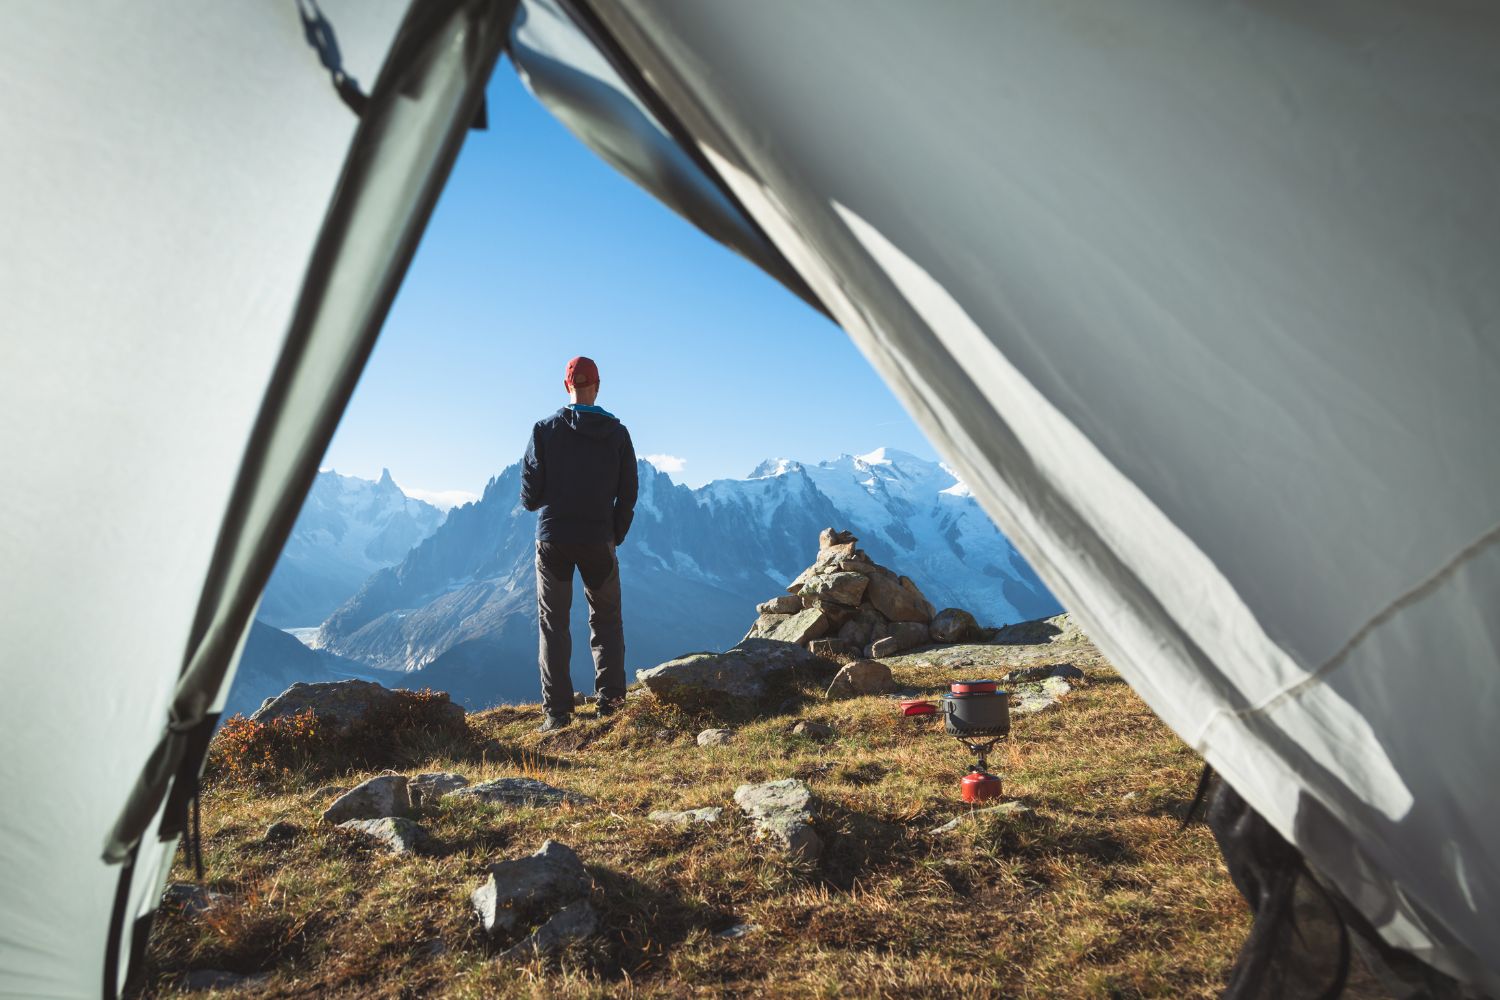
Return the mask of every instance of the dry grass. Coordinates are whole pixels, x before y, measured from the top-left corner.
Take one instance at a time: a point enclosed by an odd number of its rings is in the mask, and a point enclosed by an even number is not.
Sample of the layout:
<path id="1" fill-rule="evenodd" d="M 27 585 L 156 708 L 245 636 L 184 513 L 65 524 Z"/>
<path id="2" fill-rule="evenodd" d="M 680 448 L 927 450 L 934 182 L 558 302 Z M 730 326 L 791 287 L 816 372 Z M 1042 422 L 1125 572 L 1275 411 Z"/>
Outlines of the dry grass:
<path id="1" fill-rule="evenodd" d="M 825 703 L 811 698 L 819 678 L 800 678 L 801 704 L 741 726 L 731 746 L 699 749 L 693 737 L 708 722 L 639 698 L 609 721 L 589 717 L 549 739 L 534 735 L 535 707 L 503 708 L 470 717 L 475 743 L 459 754 L 449 745 L 410 770 L 451 769 L 477 780 L 522 773 L 595 798 L 593 805 L 511 809 L 448 801 L 418 817 L 435 838 L 428 854 L 395 858 L 317 823 L 319 778 L 292 776 L 272 789 L 221 781 L 204 802 L 208 885 L 233 897 L 205 917 L 163 912 L 150 947 L 147 996 L 173 996 L 181 972 L 202 967 L 271 974 L 255 995 L 292 997 L 815 996 L 1193 997 L 1218 995 L 1250 920 L 1204 827 L 1177 830 L 1200 765 L 1087 643 L 1030 647 L 959 646 L 892 660 L 900 684 L 934 693 L 956 676 L 997 674 L 1016 664 L 1066 661 L 1085 668 L 1090 676 L 1061 706 L 1018 720 L 1011 740 L 995 758 L 1010 797 L 1033 807 L 1031 815 L 971 819 L 947 835 L 931 830 L 964 811 L 956 792 L 966 759 L 936 723 L 902 719 L 884 697 Z M 488 863 L 529 853 L 548 837 L 573 845 L 595 874 L 609 932 L 603 940 L 549 963 L 506 964 L 480 936 L 466 900 Z M 825 854 L 816 865 L 793 866 L 756 842 L 730 800 L 737 784 L 804 776 L 820 798 Z M 646 821 L 649 810 L 725 805 L 727 821 L 716 827 L 670 830 Z M 280 818 L 305 826 L 305 834 L 284 846 L 262 843 L 264 827 Z M 789 734 L 798 717 L 828 722 L 837 736 L 822 744 Z M 746 922 L 760 929 L 730 940 L 717 932 Z"/>

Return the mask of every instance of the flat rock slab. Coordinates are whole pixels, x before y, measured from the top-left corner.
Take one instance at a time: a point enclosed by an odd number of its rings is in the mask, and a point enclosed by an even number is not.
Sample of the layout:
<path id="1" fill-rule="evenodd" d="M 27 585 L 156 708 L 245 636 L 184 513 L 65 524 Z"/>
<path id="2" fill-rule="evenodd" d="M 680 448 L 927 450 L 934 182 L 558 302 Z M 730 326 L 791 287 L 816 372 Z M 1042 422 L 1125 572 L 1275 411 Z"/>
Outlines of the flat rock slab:
<path id="1" fill-rule="evenodd" d="M 340 823 L 338 827 L 375 842 L 393 853 L 401 854 L 416 853 L 424 847 L 428 839 L 427 831 L 412 820 L 400 817 L 386 817 L 378 819 L 352 820 Z"/>
<path id="2" fill-rule="evenodd" d="M 528 857 L 496 863 L 490 866 L 487 880 L 471 894 L 471 904 L 486 933 L 493 936 L 511 934 L 520 927 L 546 920 L 574 902 L 586 899 L 593 887 L 593 880 L 574 851 L 565 844 L 547 839 L 538 851 Z"/>
<path id="3" fill-rule="evenodd" d="M 193 916 L 209 912 L 229 899 L 227 895 L 190 883 L 172 883 L 166 887 L 161 896 L 161 902 L 165 905 L 176 906 L 182 914 Z"/>
<path id="4" fill-rule="evenodd" d="M 1033 666 L 1014 670 L 1005 675 L 1004 682 L 1011 684 L 1029 682 L 1041 682 L 1054 677 L 1070 682 L 1083 680 L 1085 675 L 1083 670 L 1071 664 L 1062 664 Z"/>
<path id="5" fill-rule="evenodd" d="M 187 972 L 177 982 L 178 988 L 190 992 L 220 991 L 259 987 L 270 979 L 269 974 L 246 975 L 223 970 L 206 969 Z"/>
<path id="6" fill-rule="evenodd" d="M 699 733 L 696 739 L 697 745 L 701 747 L 721 746 L 732 742 L 734 733 L 732 729 L 718 728 L 709 728 Z"/>
<path id="7" fill-rule="evenodd" d="M 322 817 L 325 822 L 338 824 L 351 820 L 380 818 L 406 815 L 411 809 L 407 778 L 401 775 L 383 775 L 365 781 L 337 799 L 323 812 Z"/>
<path id="8" fill-rule="evenodd" d="M 352 725 L 365 719 L 371 712 L 403 701 L 404 693 L 393 691 L 373 682 L 358 680 L 343 680 L 334 682 L 311 683 L 297 682 L 277 696 L 268 699 L 251 716 L 252 721 L 267 722 L 311 711 L 320 721 L 337 732 L 347 731 Z M 466 717 L 463 708 L 449 701 L 447 694 L 438 694 L 443 708 L 461 722 Z"/>
<path id="9" fill-rule="evenodd" d="M 795 614 L 802 609 L 802 603 L 799 597 L 794 595 L 786 595 L 776 597 L 757 606 L 758 614 L 787 615 Z"/>
<path id="10" fill-rule="evenodd" d="M 1059 677 L 1047 677 L 1037 687 L 1028 686 L 1015 692 L 1020 699 L 1019 703 L 1012 711 L 1019 714 L 1033 714 L 1057 704 L 1059 699 L 1071 692 L 1071 684 Z"/>
<path id="11" fill-rule="evenodd" d="M 518 777 L 507 777 L 469 786 L 449 793 L 443 798 L 472 798 L 486 803 L 513 806 L 556 806 L 564 803 L 583 804 L 591 801 L 588 797 L 561 789 L 537 779 Z"/>
<path id="12" fill-rule="evenodd" d="M 966 821 L 979 819 L 986 816 L 1006 816 L 1010 817 L 1029 814 L 1033 811 L 1029 807 L 1017 801 L 1011 801 L 989 807 L 973 810 L 935 828 L 931 832 L 935 834 L 943 834 L 955 831 Z"/>
<path id="13" fill-rule="evenodd" d="M 444 795 L 470 786 L 470 780 L 462 775 L 450 772 L 427 772 L 408 778 L 408 789 L 413 806 L 432 805 Z"/>
<path id="14" fill-rule="evenodd" d="M 691 654 L 637 673 L 637 678 L 659 699 L 680 704 L 705 699 L 724 699 L 755 702 L 765 696 L 769 678 L 800 667 L 815 668 L 822 662 L 807 650 L 793 643 L 762 638 L 748 638 L 726 652 Z"/>
<path id="15" fill-rule="evenodd" d="M 811 826 L 813 799 L 812 791 L 799 779 L 786 779 L 767 783 L 742 785 L 735 791 L 734 800 L 755 827 L 759 836 L 775 843 L 789 855 L 804 860 L 815 860 L 822 851 L 822 840 Z"/>
<path id="16" fill-rule="evenodd" d="M 721 821 L 723 809 L 719 807 L 705 807 L 695 809 L 676 811 L 657 810 L 648 814 L 648 821 L 669 825 L 687 826 L 705 824 L 715 824 Z"/>

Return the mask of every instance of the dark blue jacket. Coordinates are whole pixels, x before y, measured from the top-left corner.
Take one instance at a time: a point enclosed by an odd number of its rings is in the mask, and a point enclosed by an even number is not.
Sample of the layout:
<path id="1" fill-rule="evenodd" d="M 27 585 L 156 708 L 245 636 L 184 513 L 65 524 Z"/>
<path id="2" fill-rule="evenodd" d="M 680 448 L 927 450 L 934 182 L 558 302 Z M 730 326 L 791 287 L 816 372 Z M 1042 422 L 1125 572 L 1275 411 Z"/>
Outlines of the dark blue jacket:
<path id="1" fill-rule="evenodd" d="M 622 543 L 629 529 L 638 492 L 636 459 L 629 433 L 620 420 L 601 408 L 572 404 L 534 425 L 522 468 L 521 502 L 527 510 L 541 510 L 537 528 L 537 540 L 558 543 Z"/>

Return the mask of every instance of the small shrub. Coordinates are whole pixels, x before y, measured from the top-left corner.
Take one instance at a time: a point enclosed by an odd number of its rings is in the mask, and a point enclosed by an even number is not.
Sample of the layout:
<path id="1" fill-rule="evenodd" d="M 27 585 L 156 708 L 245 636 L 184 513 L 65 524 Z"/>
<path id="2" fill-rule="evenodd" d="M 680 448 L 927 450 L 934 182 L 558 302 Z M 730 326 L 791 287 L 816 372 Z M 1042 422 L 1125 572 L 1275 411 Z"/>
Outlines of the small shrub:
<path id="1" fill-rule="evenodd" d="M 227 783 L 266 786 L 284 781 L 294 773 L 308 770 L 321 754 L 326 739 L 314 713 L 310 710 L 294 716 L 278 718 L 268 722 L 255 721 L 240 715 L 233 716 L 222 725 L 210 744 L 204 779 L 210 784 Z"/>
<path id="2" fill-rule="evenodd" d="M 351 770 L 410 766 L 443 756 L 458 758 L 473 748 L 474 736 L 464 717 L 455 714 L 445 696 L 427 689 L 417 692 L 397 691 L 389 702 L 373 707 L 363 718 L 341 730 L 320 721 L 312 711 L 262 722 L 236 715 L 224 723 L 210 745 L 205 773 L 206 783 L 248 784 L 263 788 L 283 783 L 295 776 L 321 778 Z"/>

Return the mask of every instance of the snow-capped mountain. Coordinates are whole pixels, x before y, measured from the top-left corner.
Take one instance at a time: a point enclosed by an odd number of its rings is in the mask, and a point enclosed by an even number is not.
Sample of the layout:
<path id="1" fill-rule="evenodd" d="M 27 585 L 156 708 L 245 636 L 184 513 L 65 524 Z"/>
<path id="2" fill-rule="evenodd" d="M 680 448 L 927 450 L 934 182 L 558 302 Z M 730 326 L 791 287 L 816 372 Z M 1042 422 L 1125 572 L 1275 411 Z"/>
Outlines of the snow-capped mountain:
<path id="1" fill-rule="evenodd" d="M 446 515 L 434 505 L 406 496 L 385 469 L 376 483 L 326 470 L 318 473 L 264 594 L 258 616 L 262 620 L 282 628 L 315 626 L 358 590 L 373 572 L 400 562 L 415 545 L 434 533 Z"/>
<path id="2" fill-rule="evenodd" d="M 691 650 L 726 648 L 739 640 L 756 616 L 752 605 L 778 593 L 816 556 L 818 531 L 829 526 L 853 530 L 874 559 L 912 577 L 937 606 L 962 606 L 994 626 L 1054 614 L 1060 607 L 955 476 L 941 464 L 889 449 L 812 465 L 782 459 L 763 463 L 746 480 L 722 480 L 691 490 L 645 462 L 639 463 L 641 490 L 631 534 L 621 549 L 628 667 L 632 672 Z M 318 645 L 369 667 L 405 673 L 404 686 L 439 688 L 472 707 L 537 697 L 533 515 L 519 506 L 519 466 L 512 466 L 490 482 L 479 502 L 453 511 L 444 524 L 397 565 L 378 572 L 322 625 Z M 574 597 L 574 678 L 579 690 L 592 690 L 582 586 Z"/>

